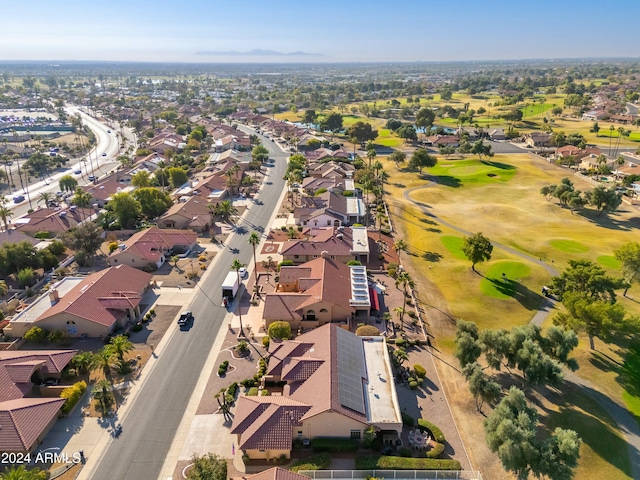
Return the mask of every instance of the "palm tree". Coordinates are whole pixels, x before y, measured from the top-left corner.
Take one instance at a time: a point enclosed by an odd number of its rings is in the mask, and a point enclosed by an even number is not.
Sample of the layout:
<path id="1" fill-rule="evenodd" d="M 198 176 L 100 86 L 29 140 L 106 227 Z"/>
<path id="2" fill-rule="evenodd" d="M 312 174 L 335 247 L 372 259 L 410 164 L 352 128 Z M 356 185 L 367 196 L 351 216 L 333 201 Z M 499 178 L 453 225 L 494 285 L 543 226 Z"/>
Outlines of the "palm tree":
<path id="1" fill-rule="evenodd" d="M 262 265 L 265 269 L 267 272 L 268 277 L 270 280 L 270 273 L 271 271 L 276 269 L 276 264 L 271 256 L 268 256 L 267 259 L 262 261 Z"/>
<path id="2" fill-rule="evenodd" d="M 240 279 L 239 270 L 246 266 L 236 259 L 232 262 L 231 269 L 236 271 L 237 275 L 238 284 L 240 284 Z M 246 337 L 244 332 L 242 323 L 241 302 L 239 300 L 238 307 L 239 316 L 240 324 L 240 329 L 239 336 Z M 241 294 L 239 299 L 241 300 Z"/>
<path id="3" fill-rule="evenodd" d="M 252 247 L 253 249 L 254 265 L 254 269 L 257 273 L 256 252 L 256 247 L 260 242 L 260 235 L 256 232 L 254 231 L 249 235 L 248 242 Z"/>
<path id="4" fill-rule="evenodd" d="M 14 215 L 14 213 L 8 208 L 6 199 L 2 198 L 0 198 L 0 218 L 4 224 L 6 230 L 8 231 L 8 219 Z"/>
<path id="5" fill-rule="evenodd" d="M 114 398 L 113 395 L 111 385 L 107 379 L 97 382 L 93 388 L 93 395 L 95 399 L 99 402 L 103 414 L 107 412 Z"/>
<path id="6" fill-rule="evenodd" d="M 404 329 L 403 318 L 406 307 L 407 291 L 407 287 L 413 288 L 415 284 L 408 272 L 404 271 L 398 274 L 397 278 L 395 283 L 397 288 L 401 284 L 403 287 L 403 302 L 402 311 L 400 315 L 400 319 L 402 327 L 400 328 Z"/>
<path id="7" fill-rule="evenodd" d="M 124 361 L 124 354 L 134 349 L 134 344 L 124 335 L 117 335 L 111 339 L 111 343 L 107 346 L 111 349 L 112 353 L 116 355 L 121 363 Z"/>
<path id="8" fill-rule="evenodd" d="M 109 347 L 109 345 L 107 345 L 94 354 L 91 366 L 92 370 L 101 370 L 108 380 L 111 370 L 111 368 L 115 366 L 116 362 L 115 363 L 114 352 Z"/>
<path id="9" fill-rule="evenodd" d="M 215 208 L 216 214 L 220 216 L 223 220 L 229 222 L 230 218 L 237 215 L 238 211 L 233 205 L 231 201 L 225 200 L 218 204 Z"/>
<path id="10" fill-rule="evenodd" d="M 48 207 L 50 202 L 53 198 L 53 194 L 49 192 L 43 192 L 39 194 L 39 197 L 38 204 L 42 202 L 44 203 L 45 207 Z"/>
<path id="11" fill-rule="evenodd" d="M 394 242 L 394 249 L 398 255 L 398 256 L 400 260 L 400 252 L 403 251 L 407 251 L 408 247 L 407 243 L 404 240 L 400 239 Z"/>
<path id="12" fill-rule="evenodd" d="M 86 221 L 86 213 L 84 209 L 89 207 L 91 204 L 92 196 L 90 193 L 86 192 L 79 187 L 78 186 L 73 197 L 73 203 L 78 207 L 83 208 L 83 216 Z"/>
<path id="13" fill-rule="evenodd" d="M 29 470 L 28 471 L 24 465 L 20 465 L 9 468 L 0 474 L 0 480 L 45 480 L 47 477 L 47 473 L 43 471 L 38 468 L 34 468 Z"/>

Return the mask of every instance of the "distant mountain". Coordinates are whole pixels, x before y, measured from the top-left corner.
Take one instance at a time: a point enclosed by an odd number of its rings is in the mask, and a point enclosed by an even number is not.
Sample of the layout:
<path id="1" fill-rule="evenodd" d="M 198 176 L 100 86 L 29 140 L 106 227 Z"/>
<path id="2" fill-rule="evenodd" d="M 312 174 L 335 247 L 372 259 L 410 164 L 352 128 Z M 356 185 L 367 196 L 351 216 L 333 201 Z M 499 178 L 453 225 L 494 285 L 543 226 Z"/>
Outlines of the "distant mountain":
<path id="1" fill-rule="evenodd" d="M 301 51 L 291 52 L 287 53 L 270 50 L 258 49 L 254 49 L 252 50 L 243 52 L 237 51 L 200 51 L 195 53 L 195 55 L 212 56 L 312 56 L 321 57 L 325 55 L 315 53 L 309 53 Z"/>

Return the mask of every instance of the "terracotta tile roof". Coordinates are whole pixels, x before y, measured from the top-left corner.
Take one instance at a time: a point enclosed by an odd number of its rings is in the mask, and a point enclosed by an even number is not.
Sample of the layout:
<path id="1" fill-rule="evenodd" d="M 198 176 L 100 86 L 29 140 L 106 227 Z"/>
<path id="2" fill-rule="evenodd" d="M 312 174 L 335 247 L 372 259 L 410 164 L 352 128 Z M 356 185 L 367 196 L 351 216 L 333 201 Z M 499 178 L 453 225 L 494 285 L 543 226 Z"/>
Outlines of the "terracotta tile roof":
<path id="1" fill-rule="evenodd" d="M 125 265 L 118 265 L 95 273 L 87 277 L 67 293 L 54 305 L 39 317 L 37 321 L 50 317 L 63 312 L 103 325 L 110 327 L 119 319 L 125 316 L 126 312 L 122 309 L 129 305 L 136 305 L 140 301 L 142 292 L 146 289 L 152 278 L 150 274 Z M 116 307 L 113 300 L 117 298 L 122 299 Z"/>
<path id="2" fill-rule="evenodd" d="M 280 467 L 274 467 L 267 470 L 251 475 L 240 477 L 244 480 L 308 480 L 308 477 L 300 474 L 289 471 Z"/>
<path id="3" fill-rule="evenodd" d="M 34 238 L 24 233 L 11 228 L 7 231 L 0 232 L 0 246 L 5 244 L 12 243 L 18 243 L 24 241 L 26 241 L 33 245 L 35 245 L 41 241 Z"/>
<path id="4" fill-rule="evenodd" d="M 26 451 L 30 449 L 44 430 L 57 415 L 65 400 L 60 398 L 22 398 L 0 402 L 0 443 L 3 451 Z"/>
<path id="5" fill-rule="evenodd" d="M 73 211 L 69 209 L 62 210 L 58 210 L 51 208 L 42 208 L 22 217 L 20 220 L 26 222 L 18 224 L 14 220 L 14 224 L 19 231 L 29 234 L 44 231 L 50 232 L 55 235 L 63 233 L 76 226 L 95 213 L 94 209 L 88 208 L 78 208 Z M 66 212 L 62 217 L 60 212 Z"/>
<path id="6" fill-rule="evenodd" d="M 252 397 L 244 396 L 239 399 L 231 434 L 240 434 L 238 445 L 241 449 L 287 450 L 291 449 L 292 433 L 293 427 L 300 424 L 300 420 L 311 407 L 286 397 L 266 397 L 258 396 Z"/>
<path id="7" fill-rule="evenodd" d="M 207 206 L 211 204 L 206 197 L 196 195 L 189 198 L 184 202 L 178 202 L 171 206 L 168 211 L 159 218 L 159 220 L 175 215 L 177 215 L 192 219 L 197 216 L 202 215 L 210 216 L 210 212 Z"/>
<path id="8" fill-rule="evenodd" d="M 268 375 L 281 375 L 283 363 L 281 362 L 290 357 L 301 357 L 307 354 L 309 349 L 313 348 L 313 344 L 309 343 L 305 343 L 288 341 L 271 341 L 269 348 L 269 360 L 267 372 Z"/>
<path id="9" fill-rule="evenodd" d="M 0 351 L 0 365 L 11 363 L 21 363 L 31 361 L 44 361 L 48 373 L 61 373 L 64 368 L 71 360 L 78 350 L 57 350 L 19 351 L 7 350 L 5 351 Z"/>
<path id="10" fill-rule="evenodd" d="M 266 295 L 263 317 L 266 320 L 281 320 L 285 321 L 302 320 L 302 315 L 300 308 L 309 296 L 302 294 L 280 292 L 282 293 L 270 293 Z"/>
<path id="11" fill-rule="evenodd" d="M 136 233 L 123 243 L 125 246 L 125 250 L 117 249 L 109 255 L 109 259 L 115 259 L 125 251 L 134 251 L 143 261 L 156 263 L 165 252 L 177 246 L 190 246 L 195 244 L 197 240 L 197 233 L 189 230 L 167 229 L 161 229 L 154 227 Z"/>
<path id="12" fill-rule="evenodd" d="M 320 256 L 322 251 L 326 251 L 330 255 L 350 255 L 353 245 L 353 240 L 352 229 L 348 227 L 338 231 L 333 226 L 328 228 L 315 228 L 306 230 L 312 237 L 301 240 L 289 240 L 284 243 L 281 252 L 283 256 L 300 255 L 316 255 Z M 341 238 L 336 237 L 337 234 L 342 234 Z"/>
<path id="13" fill-rule="evenodd" d="M 36 359 L 32 361 L 28 361 L 17 363 L 11 363 L 3 365 L 12 381 L 17 384 L 29 382 L 32 374 L 36 370 L 45 363 L 44 360 L 37 361 Z"/>

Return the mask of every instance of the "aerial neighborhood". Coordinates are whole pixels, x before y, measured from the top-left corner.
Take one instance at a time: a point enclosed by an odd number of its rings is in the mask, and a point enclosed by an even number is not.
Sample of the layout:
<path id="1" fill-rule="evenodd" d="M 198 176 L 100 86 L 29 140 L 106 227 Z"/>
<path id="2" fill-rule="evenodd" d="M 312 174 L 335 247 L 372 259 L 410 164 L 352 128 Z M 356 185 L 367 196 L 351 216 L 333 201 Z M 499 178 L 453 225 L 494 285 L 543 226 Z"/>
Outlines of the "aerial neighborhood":
<path id="1" fill-rule="evenodd" d="M 516 66 L 461 64 L 454 68 L 418 64 L 373 72 L 365 64 L 272 73 L 266 66 L 189 66 L 185 72 L 151 63 L 142 74 L 124 65 L 88 65 L 81 75 L 71 65 L 0 66 L 0 352 L 0 451 L 13 465 L 0 464 L 0 476 L 19 468 L 19 458 L 35 459 L 24 469 L 58 478 L 243 478 L 255 480 L 302 480 L 308 478 L 638 478 L 639 407 L 640 317 L 640 133 L 640 64 L 631 60 L 608 66 L 595 62 L 540 62 Z M 68 454 L 71 462 L 42 454 L 49 451 Z M 198 473 L 219 468 L 217 477 Z"/>

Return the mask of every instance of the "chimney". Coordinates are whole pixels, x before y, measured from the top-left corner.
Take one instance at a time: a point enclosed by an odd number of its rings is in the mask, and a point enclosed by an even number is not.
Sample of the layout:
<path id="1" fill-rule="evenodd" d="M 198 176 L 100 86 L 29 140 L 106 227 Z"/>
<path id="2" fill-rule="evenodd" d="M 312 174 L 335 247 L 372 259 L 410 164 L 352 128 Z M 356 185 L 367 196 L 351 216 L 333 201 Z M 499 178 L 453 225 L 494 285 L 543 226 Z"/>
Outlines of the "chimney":
<path id="1" fill-rule="evenodd" d="M 50 302 L 52 306 L 59 302 L 60 298 L 59 299 L 59 294 L 57 290 L 58 289 L 51 289 L 48 294 L 49 296 Z"/>
<path id="2" fill-rule="evenodd" d="M 328 251 L 322 251 L 321 253 L 321 257 L 323 258 L 327 258 L 329 256 Z"/>

